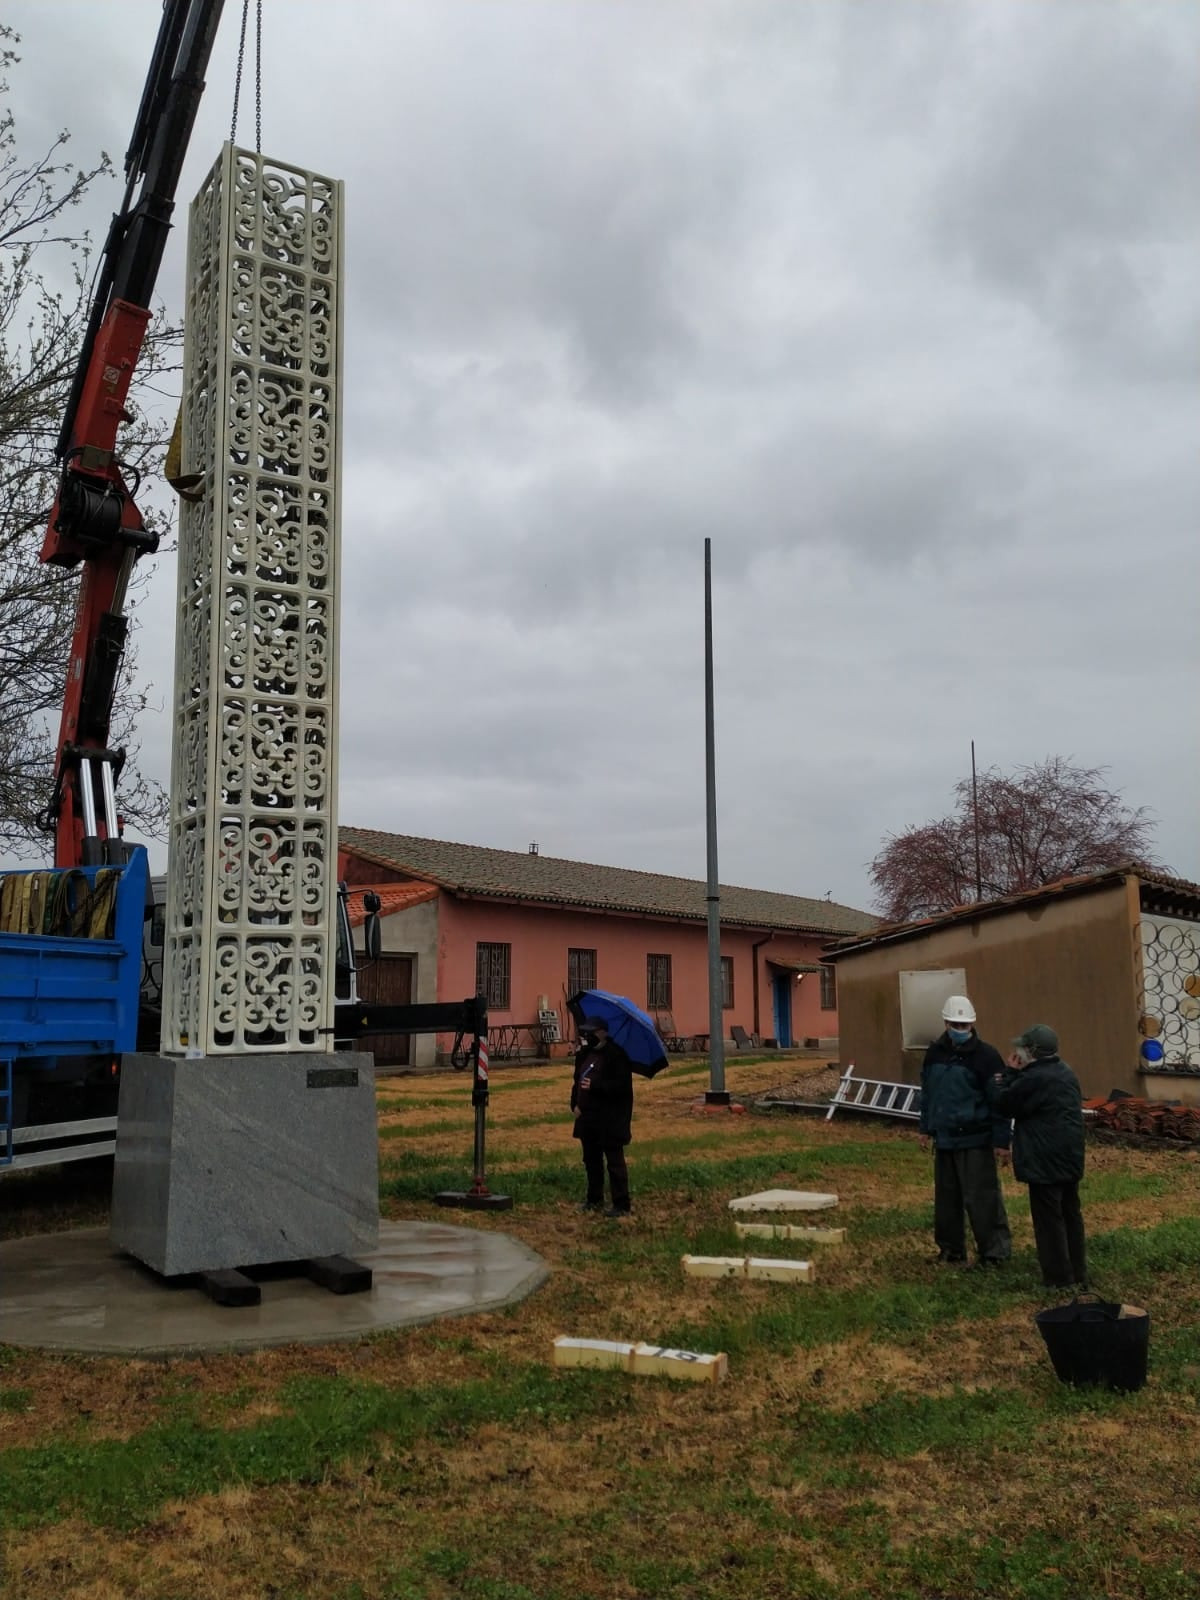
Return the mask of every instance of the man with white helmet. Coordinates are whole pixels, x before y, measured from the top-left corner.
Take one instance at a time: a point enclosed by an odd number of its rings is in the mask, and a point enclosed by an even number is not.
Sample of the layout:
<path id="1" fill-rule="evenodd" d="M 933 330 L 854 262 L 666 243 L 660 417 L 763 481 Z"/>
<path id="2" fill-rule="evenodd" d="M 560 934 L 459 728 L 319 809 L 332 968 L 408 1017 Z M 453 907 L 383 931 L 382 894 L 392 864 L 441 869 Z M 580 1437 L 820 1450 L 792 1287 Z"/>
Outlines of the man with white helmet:
<path id="1" fill-rule="evenodd" d="M 1006 1163 L 1011 1139 L 1011 1123 L 993 1111 L 988 1093 L 995 1074 L 1004 1070 L 999 1052 L 976 1034 L 976 1011 L 967 996 L 952 995 L 941 1009 L 946 1031 L 927 1048 L 923 1064 L 920 1127 L 923 1147 L 934 1144 L 934 1232 L 940 1262 L 953 1264 L 966 1262 L 965 1212 L 975 1240 L 980 1267 L 997 1265 L 1011 1257 L 1011 1237 L 997 1170 L 997 1151 Z"/>

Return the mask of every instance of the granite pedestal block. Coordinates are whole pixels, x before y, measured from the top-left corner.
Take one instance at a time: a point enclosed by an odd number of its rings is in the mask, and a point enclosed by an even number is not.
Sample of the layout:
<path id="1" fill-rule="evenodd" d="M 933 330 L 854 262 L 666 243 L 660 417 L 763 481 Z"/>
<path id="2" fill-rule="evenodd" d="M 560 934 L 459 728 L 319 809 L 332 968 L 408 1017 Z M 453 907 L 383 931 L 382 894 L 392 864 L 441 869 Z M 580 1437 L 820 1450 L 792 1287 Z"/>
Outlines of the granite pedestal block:
<path id="1" fill-rule="evenodd" d="M 111 1226 L 112 1242 L 164 1276 L 229 1269 L 370 1251 L 378 1242 L 378 1145 L 373 1063 L 368 1055 L 315 1053 L 190 1059 L 148 1055 L 125 1056 L 122 1063 Z"/>

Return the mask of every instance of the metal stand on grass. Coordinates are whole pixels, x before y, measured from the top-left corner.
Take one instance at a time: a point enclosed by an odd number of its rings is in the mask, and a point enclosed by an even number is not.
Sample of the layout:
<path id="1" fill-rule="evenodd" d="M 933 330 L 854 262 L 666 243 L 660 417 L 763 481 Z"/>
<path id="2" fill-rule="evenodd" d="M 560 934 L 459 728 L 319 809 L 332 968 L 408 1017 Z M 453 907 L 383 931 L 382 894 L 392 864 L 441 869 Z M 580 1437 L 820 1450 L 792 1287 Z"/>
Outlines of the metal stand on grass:
<path id="1" fill-rule="evenodd" d="M 470 1052 L 473 1072 L 472 1099 L 475 1120 L 474 1129 L 473 1174 L 471 1186 L 465 1191 L 442 1191 L 434 1196 L 436 1204 L 446 1207 L 498 1211 L 511 1209 L 513 1203 L 510 1196 L 492 1193 L 488 1188 L 486 1180 L 486 1113 L 489 1097 L 488 1056 L 486 1042 L 477 1032 L 473 1038 Z"/>

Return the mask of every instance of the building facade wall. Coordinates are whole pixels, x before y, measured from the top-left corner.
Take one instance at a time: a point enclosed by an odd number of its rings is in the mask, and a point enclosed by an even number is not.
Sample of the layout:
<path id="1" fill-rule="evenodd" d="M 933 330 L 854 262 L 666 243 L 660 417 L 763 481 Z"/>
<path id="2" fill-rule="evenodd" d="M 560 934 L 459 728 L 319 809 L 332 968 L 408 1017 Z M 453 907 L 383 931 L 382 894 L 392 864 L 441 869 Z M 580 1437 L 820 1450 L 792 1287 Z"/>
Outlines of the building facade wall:
<path id="1" fill-rule="evenodd" d="M 533 1023 L 543 996 L 560 1017 L 560 1033 L 567 1034 L 568 952 L 572 948 L 596 951 L 596 987 L 627 995 L 640 1006 L 647 1007 L 647 956 L 653 954 L 671 957 L 671 1015 L 679 1034 L 689 1036 L 708 1033 L 709 1015 L 706 929 L 702 926 L 649 918 L 464 899 L 442 894 L 438 923 L 438 998 L 451 1000 L 474 990 L 477 944 L 481 942 L 510 946 L 510 990 L 508 1007 L 491 1009 L 495 1023 Z M 764 937 L 749 930 L 725 930 L 720 948 L 733 962 L 733 1006 L 723 1011 L 725 1038 L 735 1022 L 749 1033 L 755 1032 L 754 969 L 759 967 L 759 1033 L 773 1036 L 771 977 L 766 951 L 785 961 L 816 963 L 823 942 L 822 938 L 778 935 L 755 951 L 754 945 Z M 793 1038 L 837 1035 L 837 1012 L 820 1009 L 820 976 L 808 973 L 792 986 Z"/>
<path id="2" fill-rule="evenodd" d="M 728 935 L 728 943 L 744 942 L 747 968 L 752 977 L 756 968 L 758 973 L 758 1007 L 753 1022 L 743 1025 L 766 1040 L 777 1035 L 777 1023 L 774 1001 L 774 984 L 778 978 L 788 985 L 791 1022 L 791 1042 L 802 1047 L 806 1041 L 835 1041 L 838 1034 L 838 1013 L 836 1001 L 836 978 L 826 980 L 825 996 L 835 1002 L 827 1008 L 823 1003 L 822 977 L 819 972 L 793 973 L 778 964 L 820 965 L 821 953 L 827 941 L 824 937 L 784 934 L 749 933 Z"/>
<path id="3" fill-rule="evenodd" d="M 959 967 L 965 970 L 967 991 L 977 1010 L 980 1035 L 1004 1050 L 1009 1040 L 1034 1021 L 1048 1022 L 1059 1032 L 1062 1055 L 1077 1072 L 1086 1097 L 1107 1093 L 1114 1088 L 1144 1093 L 1138 1073 L 1142 1002 L 1134 950 L 1140 941 L 1136 898 L 1124 884 L 931 930 L 928 934 L 870 948 L 837 961 L 841 1065 L 854 1064 L 861 1076 L 918 1081 L 923 1051 L 902 1049 L 899 972 Z"/>
<path id="4" fill-rule="evenodd" d="M 435 901 L 382 917 L 383 949 L 415 955 L 414 1000 L 453 1002 L 475 992 L 477 943 L 510 945 L 510 1004 L 491 1011 L 494 1024 L 535 1023 L 542 997 L 558 1015 L 560 1036 L 568 1037 L 568 951 L 574 949 L 596 951 L 596 987 L 627 995 L 640 1006 L 647 1007 L 647 955 L 671 957 L 671 1014 L 679 1034 L 690 1037 L 709 1032 L 707 927 L 668 919 L 474 899 L 442 891 Z M 733 1006 L 722 1010 L 726 1040 L 735 1024 L 766 1040 L 776 1036 L 773 979 L 787 978 L 793 1043 L 835 1040 L 839 1029 L 836 1000 L 817 972 L 799 974 L 782 970 L 778 963 L 816 966 L 828 936 L 729 928 L 722 931 L 721 952 L 733 962 Z M 340 850 L 338 876 L 352 885 L 406 881 L 408 875 Z M 428 1065 L 450 1048 L 450 1037 L 414 1040 L 414 1065 Z"/>
<path id="5" fill-rule="evenodd" d="M 384 916 L 380 922 L 382 950 L 387 953 L 406 955 L 413 960 L 412 1002 L 419 1004 L 433 1004 L 439 999 L 437 984 L 439 906 L 442 896 Z M 415 1068 L 429 1068 L 437 1064 L 437 1038 L 431 1034 L 413 1035 L 410 1044 L 410 1065 Z M 452 999 L 465 999 L 474 991 L 472 986 L 460 994 L 445 997 Z"/>

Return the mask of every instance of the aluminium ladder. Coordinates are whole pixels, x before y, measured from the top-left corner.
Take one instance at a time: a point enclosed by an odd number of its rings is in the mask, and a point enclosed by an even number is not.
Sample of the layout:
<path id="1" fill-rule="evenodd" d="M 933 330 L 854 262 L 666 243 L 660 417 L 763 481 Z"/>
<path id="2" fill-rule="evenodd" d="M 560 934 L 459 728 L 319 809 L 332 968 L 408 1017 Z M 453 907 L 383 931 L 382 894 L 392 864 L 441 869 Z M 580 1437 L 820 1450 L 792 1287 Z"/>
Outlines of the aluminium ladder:
<path id="1" fill-rule="evenodd" d="M 920 1086 L 888 1081 L 854 1077 L 854 1064 L 850 1063 L 842 1075 L 827 1112 L 826 1121 L 831 1120 L 839 1107 L 911 1120 L 919 1120 L 921 1091 Z"/>

